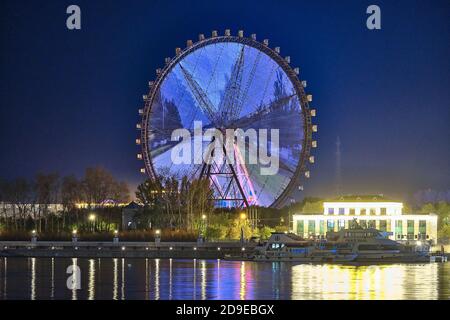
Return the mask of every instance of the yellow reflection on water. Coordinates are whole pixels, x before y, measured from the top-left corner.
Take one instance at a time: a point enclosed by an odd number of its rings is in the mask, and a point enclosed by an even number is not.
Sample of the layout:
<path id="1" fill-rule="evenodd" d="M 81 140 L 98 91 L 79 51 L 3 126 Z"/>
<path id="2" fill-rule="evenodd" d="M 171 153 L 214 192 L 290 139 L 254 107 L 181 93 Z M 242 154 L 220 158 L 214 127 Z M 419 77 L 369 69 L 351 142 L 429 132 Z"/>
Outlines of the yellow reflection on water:
<path id="1" fill-rule="evenodd" d="M 119 259 L 115 258 L 113 260 L 113 300 L 117 300 L 118 298 L 118 260 Z"/>
<path id="2" fill-rule="evenodd" d="M 55 258 L 51 258 L 51 287 L 50 298 L 53 299 L 54 299 L 55 285 L 55 279 L 54 275 L 55 267 Z"/>
<path id="3" fill-rule="evenodd" d="M 125 260 L 123 257 L 121 260 L 121 294 L 121 300 L 125 300 L 125 266 Z"/>
<path id="4" fill-rule="evenodd" d="M 206 262 L 207 261 L 203 260 L 201 262 L 201 270 L 200 268 L 201 276 L 201 299 L 204 300 L 206 299 Z"/>
<path id="5" fill-rule="evenodd" d="M 170 258 L 169 263 L 169 298 L 171 301 L 172 297 L 172 258 Z"/>
<path id="6" fill-rule="evenodd" d="M 95 298 L 95 261 L 94 259 L 90 259 L 89 262 L 89 274 L 88 279 L 89 277 L 88 288 L 88 300 L 94 300 Z"/>
<path id="7" fill-rule="evenodd" d="M 77 300 L 77 291 L 78 289 L 76 284 L 78 284 L 81 279 L 78 279 L 79 275 L 80 276 L 78 272 L 77 273 L 78 268 L 77 263 L 78 262 L 77 258 L 72 258 L 72 278 L 73 282 L 72 289 L 72 300 Z"/>
<path id="8" fill-rule="evenodd" d="M 35 300 L 36 298 L 36 258 L 31 258 L 31 300 Z"/>
<path id="9" fill-rule="evenodd" d="M 160 298 L 160 259 L 155 259 L 155 300 L 159 300 Z"/>
<path id="10" fill-rule="evenodd" d="M 193 259 L 193 300 L 196 300 L 196 269 L 197 259 Z"/>
<path id="11" fill-rule="evenodd" d="M 394 265 L 354 266 L 326 265 L 297 265 L 292 267 L 291 283 L 292 287 L 292 299 L 316 299 L 375 300 L 418 299 L 434 299 L 438 298 L 437 274 L 438 270 L 437 264 L 413 265 L 399 264 Z"/>
<path id="12" fill-rule="evenodd" d="M 216 282 L 217 286 L 217 298 L 220 299 L 221 299 L 220 295 L 221 291 L 220 280 L 220 259 L 217 259 L 217 272 L 216 270 L 217 276 Z"/>
<path id="13" fill-rule="evenodd" d="M 241 262 L 240 273 L 240 300 L 244 300 L 246 295 L 246 277 L 245 262 L 243 261 Z"/>
<path id="14" fill-rule="evenodd" d="M 145 299 L 148 300 L 149 298 L 149 267 L 148 258 L 146 258 L 145 261 L 145 293 Z"/>

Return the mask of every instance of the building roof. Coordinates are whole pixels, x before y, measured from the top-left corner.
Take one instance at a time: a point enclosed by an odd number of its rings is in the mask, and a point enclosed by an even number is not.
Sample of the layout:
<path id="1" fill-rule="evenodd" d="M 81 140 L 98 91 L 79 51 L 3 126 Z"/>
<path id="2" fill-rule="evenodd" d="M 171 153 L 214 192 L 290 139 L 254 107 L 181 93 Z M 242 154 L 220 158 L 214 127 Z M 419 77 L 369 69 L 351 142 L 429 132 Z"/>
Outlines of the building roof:
<path id="1" fill-rule="evenodd" d="M 126 209 L 138 209 L 142 207 L 137 203 L 133 201 L 131 202 L 123 208 Z"/>
<path id="2" fill-rule="evenodd" d="M 348 195 L 337 197 L 338 198 L 329 199 L 324 202 L 398 202 L 389 198 L 388 198 L 381 194 L 377 194 L 379 195 Z"/>

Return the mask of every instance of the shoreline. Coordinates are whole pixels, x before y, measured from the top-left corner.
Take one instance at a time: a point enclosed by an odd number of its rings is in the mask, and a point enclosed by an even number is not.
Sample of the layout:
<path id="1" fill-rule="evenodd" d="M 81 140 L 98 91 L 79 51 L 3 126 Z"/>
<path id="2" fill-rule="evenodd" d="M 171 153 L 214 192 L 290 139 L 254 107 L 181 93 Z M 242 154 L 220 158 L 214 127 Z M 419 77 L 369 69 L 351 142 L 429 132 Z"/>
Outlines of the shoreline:
<path id="1" fill-rule="evenodd" d="M 243 244 L 238 241 L 208 242 L 201 243 L 193 242 L 131 242 L 79 241 L 75 242 L 69 241 L 0 241 L 0 257 L 23 258 L 132 258 L 169 259 L 225 259 L 227 254 L 233 258 L 226 260 L 243 261 L 250 261 L 248 255 L 253 253 L 257 243 L 251 242 L 247 242 Z M 375 264 L 392 263 L 388 261 L 369 261 L 362 264 Z M 446 253 L 445 255 L 449 260 L 450 254 Z M 260 261 L 263 262 L 274 262 L 272 261 Z"/>
<path id="2" fill-rule="evenodd" d="M 240 255 L 244 258 L 247 253 L 251 253 L 256 245 L 256 243 L 224 242 L 207 242 L 203 243 L 189 242 L 115 242 L 79 241 L 75 242 L 67 241 L 38 241 L 34 242 L 26 241 L 0 241 L 0 257 L 35 257 L 88 258 L 166 258 L 193 259 L 197 258 L 202 259 L 222 259 L 227 255 L 231 255 L 235 256 Z"/>

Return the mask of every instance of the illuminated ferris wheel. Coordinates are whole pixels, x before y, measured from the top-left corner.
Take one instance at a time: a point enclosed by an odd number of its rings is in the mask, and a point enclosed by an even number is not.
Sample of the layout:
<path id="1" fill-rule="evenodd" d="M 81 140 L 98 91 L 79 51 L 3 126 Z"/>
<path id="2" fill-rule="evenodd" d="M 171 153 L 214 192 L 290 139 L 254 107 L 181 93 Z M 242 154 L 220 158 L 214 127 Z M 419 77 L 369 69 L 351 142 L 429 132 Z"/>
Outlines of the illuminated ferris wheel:
<path id="1" fill-rule="evenodd" d="M 317 131 L 317 125 L 312 124 L 311 119 L 317 112 L 309 106 L 313 97 L 305 93 L 306 81 L 299 81 L 299 69 L 290 67 L 290 58 L 280 56 L 280 47 L 270 48 L 268 40 L 259 43 L 253 33 L 249 39 L 240 30 L 235 37 L 227 29 L 222 37 L 215 30 L 209 38 L 200 33 L 198 42 L 188 41 L 185 49 L 177 48 L 175 58 L 166 58 L 164 68 L 157 69 L 155 81 L 149 81 L 149 93 L 144 96 L 144 107 L 138 111 L 142 118 L 137 127 L 141 132 L 140 138 L 135 139 L 142 149 L 137 158 L 145 162 L 141 171 L 153 179 L 169 176 L 192 179 L 207 178 L 210 182 L 217 205 L 225 207 L 246 207 L 254 205 L 279 207 L 286 204 L 291 194 L 296 190 L 303 190 L 303 180 L 309 177 L 308 163 L 315 162 L 310 150 L 318 145 L 312 134 Z M 193 133 L 198 123 L 202 123 L 202 132 L 214 128 L 223 132 L 227 129 L 253 130 L 257 132 L 277 130 L 279 139 L 276 149 L 278 170 L 272 175 L 260 174 L 263 164 L 246 162 L 253 150 L 274 151 L 273 142 L 245 141 L 244 147 L 236 142 L 224 157 L 231 156 L 242 160 L 231 164 L 226 162 L 205 161 L 205 157 L 213 155 L 210 148 L 214 141 L 202 141 L 202 155 L 193 154 L 191 158 L 200 157 L 203 161 L 187 163 L 174 163 L 172 156 L 174 150 L 184 144 L 194 144 L 194 139 L 173 140 L 173 131 L 181 128 Z"/>

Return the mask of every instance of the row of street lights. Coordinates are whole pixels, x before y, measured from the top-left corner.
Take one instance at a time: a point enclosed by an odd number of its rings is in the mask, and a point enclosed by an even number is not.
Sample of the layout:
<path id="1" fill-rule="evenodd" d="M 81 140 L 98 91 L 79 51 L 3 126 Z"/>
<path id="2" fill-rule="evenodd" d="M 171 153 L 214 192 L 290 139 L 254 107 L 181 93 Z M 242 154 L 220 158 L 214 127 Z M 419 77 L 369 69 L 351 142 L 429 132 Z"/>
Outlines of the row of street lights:
<path id="1" fill-rule="evenodd" d="M 203 237 L 206 232 L 207 226 L 207 215 L 203 214 L 202 213 L 201 220 L 202 218 L 201 232 L 200 237 Z M 159 244 L 161 237 L 161 230 L 157 229 L 156 231 L 155 229 L 155 242 Z M 79 230 L 75 229 L 72 232 L 72 241 L 75 242 L 78 240 L 78 231 Z M 96 214 L 92 213 L 88 216 L 88 220 L 93 223 L 96 219 Z M 119 239 L 118 234 L 119 234 L 118 230 L 114 230 L 114 236 L 113 241 L 118 243 Z M 36 242 L 37 240 L 37 234 L 36 230 L 32 230 L 32 242 Z M 241 212 L 239 217 L 243 221 L 247 219 L 247 216 L 245 212 Z"/>

